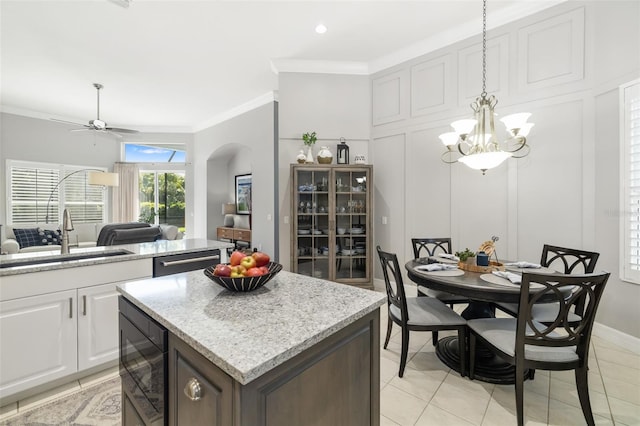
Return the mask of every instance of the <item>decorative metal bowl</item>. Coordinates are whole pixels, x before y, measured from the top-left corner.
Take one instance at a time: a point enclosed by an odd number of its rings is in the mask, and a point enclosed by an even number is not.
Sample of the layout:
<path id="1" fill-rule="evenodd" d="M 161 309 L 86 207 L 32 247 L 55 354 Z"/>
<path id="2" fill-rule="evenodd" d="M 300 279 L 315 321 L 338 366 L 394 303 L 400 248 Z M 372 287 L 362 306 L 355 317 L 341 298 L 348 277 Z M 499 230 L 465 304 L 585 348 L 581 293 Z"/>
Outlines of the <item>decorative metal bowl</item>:
<path id="1" fill-rule="evenodd" d="M 213 273 L 215 265 L 210 266 L 204 269 L 204 274 L 215 283 L 231 291 L 238 292 L 247 292 L 255 290 L 261 287 L 273 278 L 276 274 L 282 270 L 282 265 L 274 262 L 269 262 L 267 265 L 269 272 L 263 275 L 255 277 L 245 277 L 235 278 L 215 276 Z"/>

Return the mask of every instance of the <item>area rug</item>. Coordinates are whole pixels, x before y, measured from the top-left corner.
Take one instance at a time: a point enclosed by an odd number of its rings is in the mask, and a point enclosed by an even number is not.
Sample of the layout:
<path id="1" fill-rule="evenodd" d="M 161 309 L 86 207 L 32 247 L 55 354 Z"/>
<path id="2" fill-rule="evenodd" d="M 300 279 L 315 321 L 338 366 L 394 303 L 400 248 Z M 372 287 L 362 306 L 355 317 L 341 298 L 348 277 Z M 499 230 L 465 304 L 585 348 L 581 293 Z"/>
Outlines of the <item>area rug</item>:
<path id="1" fill-rule="evenodd" d="M 64 396 L 40 406 L 0 421 L 0 426 L 15 426 L 19 425 L 40 426 L 115 426 L 121 424 L 121 386 L 119 376 L 92 386 L 75 393 Z"/>

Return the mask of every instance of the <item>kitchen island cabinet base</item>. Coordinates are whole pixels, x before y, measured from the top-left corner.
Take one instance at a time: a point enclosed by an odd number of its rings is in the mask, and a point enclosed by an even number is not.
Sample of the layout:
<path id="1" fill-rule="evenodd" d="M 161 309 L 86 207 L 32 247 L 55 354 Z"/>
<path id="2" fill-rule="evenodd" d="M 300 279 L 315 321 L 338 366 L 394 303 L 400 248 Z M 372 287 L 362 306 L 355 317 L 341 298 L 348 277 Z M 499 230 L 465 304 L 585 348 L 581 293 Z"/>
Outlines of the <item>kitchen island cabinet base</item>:
<path id="1" fill-rule="evenodd" d="M 243 385 L 226 374 L 194 349 L 173 334 L 169 335 L 169 425 L 178 426 L 185 422 L 204 421 L 211 425 L 253 426 L 294 424 L 298 426 L 323 424 L 340 425 L 367 425 L 378 426 L 380 421 L 379 350 L 379 309 L 370 313 L 252 381 Z"/>

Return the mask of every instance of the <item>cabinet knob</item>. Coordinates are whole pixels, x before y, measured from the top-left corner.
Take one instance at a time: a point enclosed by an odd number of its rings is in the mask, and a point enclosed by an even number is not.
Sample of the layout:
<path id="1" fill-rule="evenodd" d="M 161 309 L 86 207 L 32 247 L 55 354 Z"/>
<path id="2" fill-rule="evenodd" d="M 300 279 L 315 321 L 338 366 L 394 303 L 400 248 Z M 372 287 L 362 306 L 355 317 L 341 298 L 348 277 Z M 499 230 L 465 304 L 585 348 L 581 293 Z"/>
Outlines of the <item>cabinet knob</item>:
<path id="1" fill-rule="evenodd" d="M 184 389 L 184 394 L 192 401 L 197 401 L 201 399 L 201 388 L 200 384 L 196 378 L 191 378 L 187 383 Z"/>

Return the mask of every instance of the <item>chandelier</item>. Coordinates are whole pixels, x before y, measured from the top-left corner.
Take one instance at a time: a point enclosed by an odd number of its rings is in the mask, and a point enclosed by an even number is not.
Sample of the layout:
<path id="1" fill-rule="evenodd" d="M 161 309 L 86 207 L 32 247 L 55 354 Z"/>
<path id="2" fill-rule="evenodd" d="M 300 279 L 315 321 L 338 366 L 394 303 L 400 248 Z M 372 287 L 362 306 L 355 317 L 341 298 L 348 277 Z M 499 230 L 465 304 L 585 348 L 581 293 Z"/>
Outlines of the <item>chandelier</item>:
<path id="1" fill-rule="evenodd" d="M 454 131 L 440 135 L 439 137 L 447 149 L 442 155 L 442 161 L 448 164 L 460 162 L 473 169 L 481 170 L 484 176 L 486 171 L 498 166 L 508 158 L 521 158 L 527 156 L 530 150 L 526 137 L 534 124 L 526 122 L 532 114 L 528 113 L 519 113 L 506 116 L 500 120 L 505 126 L 508 132 L 508 138 L 501 142 L 496 135 L 494 118 L 497 114 L 494 111 L 498 101 L 494 95 L 487 96 L 486 87 L 486 0 L 483 0 L 482 59 L 482 92 L 470 106 L 474 113 L 474 118 L 459 120 L 451 123 Z M 455 156 L 458 152 L 461 156 Z"/>

